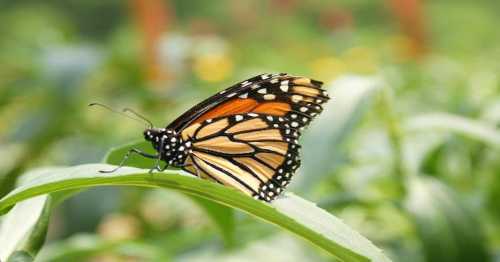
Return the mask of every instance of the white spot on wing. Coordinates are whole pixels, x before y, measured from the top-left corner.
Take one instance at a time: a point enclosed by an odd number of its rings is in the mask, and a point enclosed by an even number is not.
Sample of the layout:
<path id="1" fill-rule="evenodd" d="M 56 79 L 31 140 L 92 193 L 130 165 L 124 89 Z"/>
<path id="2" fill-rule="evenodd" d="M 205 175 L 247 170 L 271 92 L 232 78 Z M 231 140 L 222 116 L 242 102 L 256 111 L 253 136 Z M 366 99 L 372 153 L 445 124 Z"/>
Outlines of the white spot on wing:
<path id="1" fill-rule="evenodd" d="M 292 95 L 291 100 L 296 103 L 301 101 L 303 98 L 301 95 Z"/>
<path id="2" fill-rule="evenodd" d="M 288 82 L 290 81 L 286 80 L 284 81 L 282 81 L 280 85 L 280 89 L 284 92 L 288 92 Z"/>
<path id="3" fill-rule="evenodd" d="M 267 94 L 263 96 L 265 100 L 273 100 L 277 97 L 273 94 Z"/>

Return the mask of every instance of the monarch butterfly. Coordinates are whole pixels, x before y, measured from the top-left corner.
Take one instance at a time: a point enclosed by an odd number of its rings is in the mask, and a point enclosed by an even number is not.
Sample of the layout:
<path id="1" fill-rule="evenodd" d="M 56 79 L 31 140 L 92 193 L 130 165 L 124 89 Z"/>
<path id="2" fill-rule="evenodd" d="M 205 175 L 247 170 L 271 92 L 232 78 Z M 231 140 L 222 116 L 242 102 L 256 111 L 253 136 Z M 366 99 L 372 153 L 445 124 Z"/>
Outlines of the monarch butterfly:
<path id="1" fill-rule="evenodd" d="M 292 176 L 300 165 L 298 140 L 301 130 L 309 124 L 322 110 L 322 106 L 329 98 L 325 90 L 321 88 L 322 82 L 303 77 L 291 76 L 285 73 L 277 74 L 261 74 L 234 85 L 216 94 L 193 107 L 164 128 L 154 128 L 152 124 L 144 132 L 144 138 L 151 143 L 157 154 L 149 154 L 133 148 L 127 153 L 118 167 L 113 170 L 104 172 L 112 172 L 121 167 L 131 153 L 136 153 L 148 158 L 156 159 L 155 169 L 162 171 L 170 165 L 184 170 L 200 178 L 211 180 L 236 189 L 257 199 L 269 202 L 276 198 L 289 183 Z M 159 164 L 162 160 L 167 164 L 162 169 Z"/>

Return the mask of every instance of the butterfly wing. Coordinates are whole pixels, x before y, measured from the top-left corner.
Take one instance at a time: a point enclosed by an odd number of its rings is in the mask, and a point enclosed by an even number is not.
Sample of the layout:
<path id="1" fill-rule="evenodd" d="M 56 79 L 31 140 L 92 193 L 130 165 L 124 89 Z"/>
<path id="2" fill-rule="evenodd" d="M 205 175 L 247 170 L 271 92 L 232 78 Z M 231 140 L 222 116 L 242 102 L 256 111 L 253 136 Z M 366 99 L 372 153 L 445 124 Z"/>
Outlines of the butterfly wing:
<path id="1" fill-rule="evenodd" d="M 251 113 L 241 114 L 208 119 L 200 123 L 195 123 L 181 132 L 182 138 L 192 142 L 190 154 L 185 163 L 185 170 L 200 177 L 210 179 L 220 183 L 237 189 L 260 200 L 270 201 L 280 194 L 288 184 L 295 170 L 300 166 L 298 138 L 300 134 L 299 130 L 295 129 L 283 118 L 270 115 Z"/>
<path id="2" fill-rule="evenodd" d="M 329 99 L 326 93 L 321 87 L 322 83 L 308 78 L 291 76 L 286 74 L 263 74 L 241 82 L 211 97 L 192 108 L 167 127 L 181 134 L 184 141 L 190 141 L 192 145 L 190 153 L 184 165 L 184 169 L 191 173 L 235 188 L 258 199 L 270 201 L 280 194 L 290 181 L 293 174 L 300 165 L 298 139 L 300 135 L 300 129 L 308 125 L 314 117 L 322 111 L 321 105 Z"/>
<path id="3" fill-rule="evenodd" d="M 292 125 L 297 128 L 304 127 L 318 114 L 322 111 L 321 105 L 329 99 L 325 91 L 321 88 L 322 82 L 316 81 L 308 78 L 291 76 L 284 73 L 278 74 L 264 74 L 253 77 L 230 87 L 209 98 L 195 106 L 172 122 L 167 128 L 175 130 L 179 132 L 193 123 L 197 123 L 213 118 L 238 114 L 251 113 L 265 114 L 284 117 L 290 120 Z"/>

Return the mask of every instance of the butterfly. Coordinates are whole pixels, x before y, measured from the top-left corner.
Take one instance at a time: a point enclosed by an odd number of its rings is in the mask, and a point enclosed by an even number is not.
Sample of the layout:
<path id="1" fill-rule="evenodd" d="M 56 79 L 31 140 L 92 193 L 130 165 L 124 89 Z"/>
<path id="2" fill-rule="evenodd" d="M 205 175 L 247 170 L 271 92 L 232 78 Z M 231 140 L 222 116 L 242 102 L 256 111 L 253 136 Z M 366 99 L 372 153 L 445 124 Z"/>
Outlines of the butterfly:
<path id="1" fill-rule="evenodd" d="M 136 153 L 146 157 L 156 159 L 155 169 L 162 171 L 169 166 L 180 168 L 200 178 L 210 180 L 236 189 L 257 199 L 269 202 L 282 193 L 300 164 L 299 152 L 300 148 L 298 141 L 302 130 L 323 110 L 321 105 L 329 100 L 328 94 L 321 87 L 323 83 L 309 78 L 292 76 L 285 73 L 277 74 L 261 74 L 234 85 L 212 96 L 193 107 L 164 128 L 149 127 L 144 132 L 144 138 L 151 143 L 157 154 L 149 154 L 133 148 L 126 155 L 119 166 L 120 168 L 131 153 Z M 161 160 L 167 164 L 160 168 Z"/>

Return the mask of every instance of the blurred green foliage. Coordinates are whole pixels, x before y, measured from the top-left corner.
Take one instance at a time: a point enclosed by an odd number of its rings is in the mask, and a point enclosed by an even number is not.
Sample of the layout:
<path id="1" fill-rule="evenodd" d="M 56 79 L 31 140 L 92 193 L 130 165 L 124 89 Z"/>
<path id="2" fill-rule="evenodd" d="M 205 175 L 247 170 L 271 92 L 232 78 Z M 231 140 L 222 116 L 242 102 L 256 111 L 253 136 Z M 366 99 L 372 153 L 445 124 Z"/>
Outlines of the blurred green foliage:
<path id="1" fill-rule="evenodd" d="M 163 126 L 197 102 L 225 87 L 261 72 L 284 72 L 312 77 L 324 81 L 333 97 L 324 113 L 304 135 L 304 164 L 290 189 L 337 215 L 380 247 L 396 261 L 483 261 L 500 259 L 500 77 L 500 35 L 498 31 L 500 2 L 492 0 L 468 1 L 305 1 L 288 0 L 258 1 L 154 1 L 161 9 L 147 9 L 147 1 L 17 1 L 1 0 L 0 8 L 0 196 L 8 193 L 26 170 L 35 167 L 99 162 L 110 147 L 141 139 L 143 126 L 128 119 L 86 105 L 91 102 L 102 102 L 117 108 L 130 107 L 148 116 L 158 126 Z M 181 260 L 193 261 L 247 259 L 263 251 L 270 258 L 283 261 L 330 260 L 328 256 L 317 249 L 236 211 L 235 244 L 225 247 L 220 233 L 202 207 L 192 200 L 175 192 L 127 188 L 102 188 L 88 190 L 68 199 L 53 212 L 42 253 L 60 261 L 93 260 Z M 397 3 L 419 3 L 418 8 L 397 8 Z M 401 15 L 418 17 L 407 22 Z M 420 29 L 425 38 L 418 38 Z"/>

